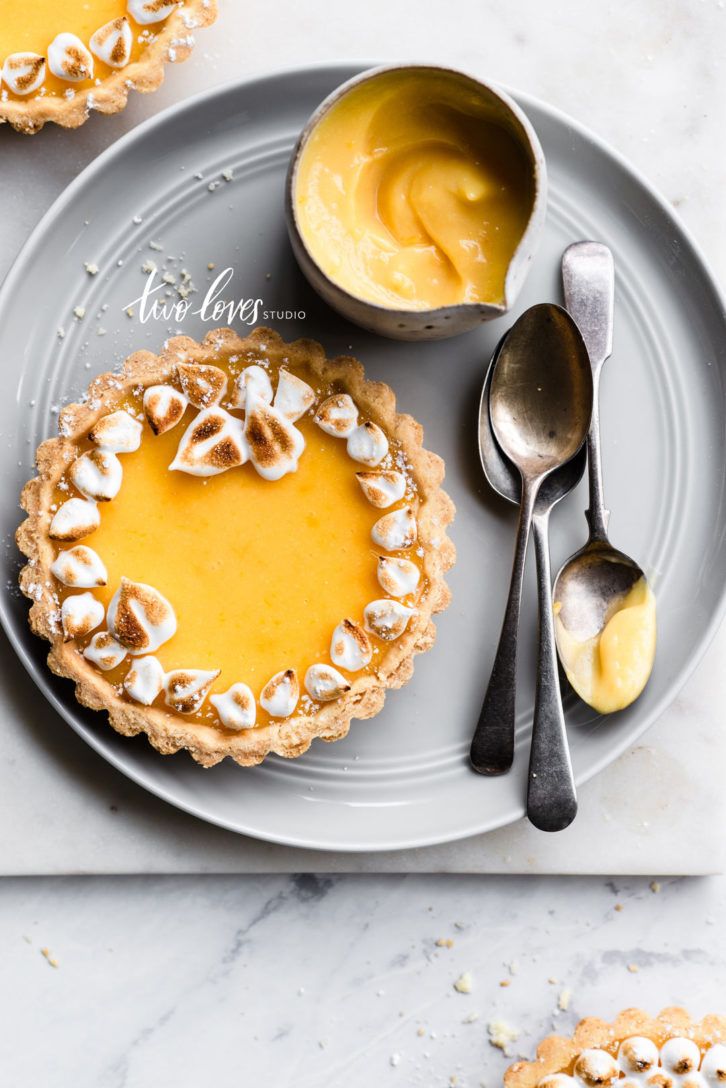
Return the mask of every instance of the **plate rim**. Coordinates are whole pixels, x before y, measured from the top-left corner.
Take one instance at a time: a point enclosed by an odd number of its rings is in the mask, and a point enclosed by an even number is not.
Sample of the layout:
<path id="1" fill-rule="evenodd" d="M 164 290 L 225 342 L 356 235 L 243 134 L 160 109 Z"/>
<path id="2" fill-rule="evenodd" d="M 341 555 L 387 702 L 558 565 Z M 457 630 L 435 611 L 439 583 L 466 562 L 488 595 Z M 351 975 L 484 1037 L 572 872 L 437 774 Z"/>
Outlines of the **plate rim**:
<path id="1" fill-rule="evenodd" d="M 144 769 L 131 766 L 106 745 L 103 738 L 77 726 L 64 701 L 49 685 L 47 690 L 38 685 L 34 672 L 36 664 L 17 635 L 7 610 L 7 595 L 0 593 L 0 620 L 11 646 L 41 694 L 81 738 L 118 771 L 149 792 L 177 808 L 214 825 L 255 839 L 296 848 L 344 853 L 380 853 L 439 845 L 480 835 L 514 823 L 524 815 L 524 803 L 472 827 L 389 842 L 345 842 L 306 838 L 237 824 L 196 804 L 178 798 L 162 784 L 148 777 Z M 283 80 L 302 79 L 328 72 L 340 82 L 370 67 L 377 67 L 384 62 L 365 60 L 314 62 L 268 69 L 212 87 L 176 102 L 133 127 L 88 163 L 51 204 L 30 233 L 16 255 L 0 287 L 0 313 L 7 304 L 24 267 L 49 226 L 96 173 L 136 141 L 191 110 L 245 88 Z M 582 123 L 549 102 L 496 81 L 492 81 L 522 105 L 523 109 L 541 112 L 577 134 L 580 139 L 610 160 L 636 183 L 676 231 L 685 252 L 685 260 L 697 267 L 714 301 L 718 303 L 721 319 L 726 326 L 726 290 L 721 286 L 694 236 L 658 189 L 624 155 Z M 616 760 L 661 717 L 696 670 L 721 625 L 726 611 L 726 581 L 716 598 L 710 619 L 677 676 L 640 724 L 576 777 L 578 788 Z M 463 66 L 458 69 L 479 78 L 478 74 Z"/>

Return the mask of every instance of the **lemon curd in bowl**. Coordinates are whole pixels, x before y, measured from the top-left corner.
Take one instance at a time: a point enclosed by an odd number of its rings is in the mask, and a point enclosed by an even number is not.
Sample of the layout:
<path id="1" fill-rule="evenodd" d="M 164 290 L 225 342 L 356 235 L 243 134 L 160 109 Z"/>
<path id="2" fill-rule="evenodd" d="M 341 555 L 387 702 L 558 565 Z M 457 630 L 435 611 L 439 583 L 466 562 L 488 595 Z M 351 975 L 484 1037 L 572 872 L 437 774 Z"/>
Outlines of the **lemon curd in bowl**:
<path id="1" fill-rule="evenodd" d="M 446 69 L 415 66 L 386 69 L 358 78 L 324 102 L 302 136 L 292 167 L 288 210 L 294 249 L 308 278 L 326 299 L 358 323 L 388 335 L 412 338 L 411 334 L 449 335 L 507 310 L 521 280 L 523 250 L 528 263 L 544 210 L 544 165 L 536 138 L 515 104 L 471 77 Z"/>

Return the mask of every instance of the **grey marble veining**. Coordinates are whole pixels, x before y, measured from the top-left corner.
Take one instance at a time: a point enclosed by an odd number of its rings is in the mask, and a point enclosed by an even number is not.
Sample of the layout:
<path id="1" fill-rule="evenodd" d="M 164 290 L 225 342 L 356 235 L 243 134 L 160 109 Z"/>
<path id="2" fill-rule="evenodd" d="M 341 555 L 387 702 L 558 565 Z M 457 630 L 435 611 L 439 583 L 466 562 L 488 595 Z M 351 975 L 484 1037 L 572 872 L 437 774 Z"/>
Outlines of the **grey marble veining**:
<path id="1" fill-rule="evenodd" d="M 655 893 L 649 880 L 501 877 L 342 877 L 300 875 L 287 877 L 53 878 L 5 880 L 0 893 L 3 1037 L 2 1084 L 63 1088 L 181 1088 L 208 1084 L 294 1088 L 370 1088 L 371 1084 L 430 1088 L 496 1086 L 512 1057 L 531 1057 L 540 1038 L 553 1031 L 568 1034 L 583 1015 L 611 1018 L 622 1008 L 638 1005 L 653 1013 L 668 1005 L 683 1004 L 695 1015 L 726 1010 L 726 879 L 663 881 Z M 488 1025 L 499 1018 L 520 1032 L 508 1059 L 489 1043 Z M 458 993 L 453 986 L 465 971 L 471 973 L 472 993 Z"/>

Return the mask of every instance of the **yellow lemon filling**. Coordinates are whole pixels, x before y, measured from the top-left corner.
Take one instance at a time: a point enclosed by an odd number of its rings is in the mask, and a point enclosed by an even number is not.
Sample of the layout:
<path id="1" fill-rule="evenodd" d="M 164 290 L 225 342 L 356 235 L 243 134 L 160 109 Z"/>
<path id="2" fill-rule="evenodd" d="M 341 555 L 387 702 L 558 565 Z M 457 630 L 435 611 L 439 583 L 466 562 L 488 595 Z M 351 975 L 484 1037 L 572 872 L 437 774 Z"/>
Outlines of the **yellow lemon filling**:
<path id="1" fill-rule="evenodd" d="M 640 578 L 623 599 L 600 633 L 584 641 L 578 641 L 569 634 L 557 614 L 555 618 L 558 644 L 567 676 L 573 688 L 584 701 L 601 713 L 610 713 L 627 707 L 641 694 L 652 670 L 656 645 L 656 604 L 655 597 L 645 578 Z"/>
<path id="2" fill-rule="evenodd" d="M 300 231 L 313 258 L 329 277 L 352 294 L 387 307 L 421 310 L 459 303 L 503 301 L 506 272 L 528 222 L 535 196 L 533 167 L 517 140 L 491 116 L 491 106 L 446 73 L 391 72 L 358 85 L 342 97 L 325 115 L 312 132 L 299 162 L 294 198 Z"/>
<path id="3" fill-rule="evenodd" d="M 355 476 L 364 466 L 349 457 L 345 440 L 327 433 L 313 421 L 315 406 L 294 424 L 306 440 L 297 468 L 277 480 L 263 479 L 250 462 L 206 478 L 169 470 L 185 430 L 198 414 L 191 406 L 175 427 L 158 436 L 144 419 L 140 447 L 134 452 L 120 453 L 124 482 L 113 499 L 99 503 L 100 526 L 81 541 L 96 552 L 108 571 L 107 585 L 92 591 L 105 610 L 123 579 L 152 586 L 169 601 L 177 617 L 177 632 L 154 653 L 166 673 L 176 669 L 221 670 L 209 693 L 222 693 L 240 681 L 250 686 L 257 700 L 257 726 L 272 720 L 258 701 L 261 690 L 275 673 L 295 668 L 304 697 L 303 681 L 308 667 L 317 662 L 330 663 L 332 633 L 345 617 L 363 626 L 365 605 L 385 596 L 377 577 L 377 556 L 381 554 L 371 538 L 372 527 L 383 512 L 367 500 Z M 346 678 L 374 671 L 387 644 L 370 632 L 372 661 L 354 674 L 340 670 Z M 129 656 L 117 667 L 103 674 L 123 696 L 123 680 L 135 658 Z M 215 710 L 207 698 L 198 711 L 184 718 L 221 726 Z M 67 472 L 55 493 L 57 507 L 77 494 Z M 416 485 L 407 477 L 406 496 L 385 512 L 418 504 Z M 294 372 L 314 389 L 317 406 L 329 394 L 302 368 Z M 138 419 L 143 418 L 141 391 L 119 405 Z M 412 607 L 426 585 L 422 576 L 415 591 L 401 599 Z M 228 370 L 230 391 L 237 371 L 234 365 L 215 359 L 214 366 Z M 415 548 L 397 553 L 420 565 Z M 80 653 L 91 642 L 91 633 L 75 641 Z M 74 590 L 59 584 L 58 597 L 62 603 Z M 271 363 L 267 371 L 275 388 L 278 369 Z M 389 454 L 396 460 L 397 444 L 389 438 Z M 163 691 L 153 703 L 164 708 Z M 79 445 L 79 453 L 93 447 L 89 442 Z"/>

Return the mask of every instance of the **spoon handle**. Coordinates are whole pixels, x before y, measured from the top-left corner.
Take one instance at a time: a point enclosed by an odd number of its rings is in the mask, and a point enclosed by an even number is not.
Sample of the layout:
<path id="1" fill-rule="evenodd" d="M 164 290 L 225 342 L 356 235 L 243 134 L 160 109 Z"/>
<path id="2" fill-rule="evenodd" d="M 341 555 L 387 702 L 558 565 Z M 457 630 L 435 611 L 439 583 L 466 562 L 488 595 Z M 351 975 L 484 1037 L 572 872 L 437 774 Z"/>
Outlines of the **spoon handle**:
<path id="1" fill-rule="evenodd" d="M 536 560 L 539 607 L 539 648 L 536 693 L 527 790 L 527 815 L 533 825 L 543 831 L 559 831 L 570 825 L 577 812 L 577 799 L 569 751 L 558 676 L 554 628 L 548 534 L 549 511 L 533 517 L 533 531 Z"/>
<path id="2" fill-rule="evenodd" d="M 612 254 L 608 247 L 598 242 L 586 241 L 572 244 L 565 251 L 562 258 L 562 275 L 565 306 L 579 327 L 589 354 L 593 378 L 593 413 L 587 441 L 590 502 L 586 515 L 592 540 L 606 541 L 609 513 L 604 504 L 600 443 L 599 410 L 599 379 L 602 365 L 612 352 L 614 297 L 614 264 Z"/>
<path id="3" fill-rule="evenodd" d="M 523 483 L 516 543 L 509 593 L 500 637 L 488 686 L 470 749 L 470 762 L 478 773 L 489 776 L 504 774 L 511 768 L 514 755 L 515 700 L 517 641 L 524 567 L 533 511 L 541 480 L 535 479 Z"/>

